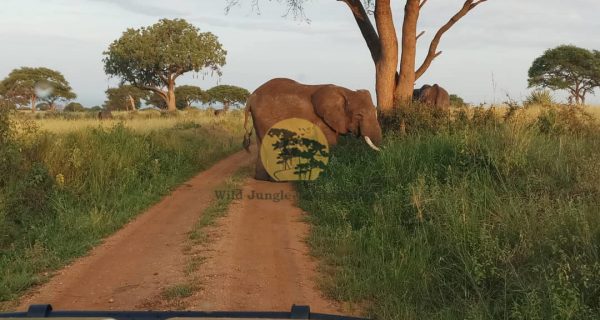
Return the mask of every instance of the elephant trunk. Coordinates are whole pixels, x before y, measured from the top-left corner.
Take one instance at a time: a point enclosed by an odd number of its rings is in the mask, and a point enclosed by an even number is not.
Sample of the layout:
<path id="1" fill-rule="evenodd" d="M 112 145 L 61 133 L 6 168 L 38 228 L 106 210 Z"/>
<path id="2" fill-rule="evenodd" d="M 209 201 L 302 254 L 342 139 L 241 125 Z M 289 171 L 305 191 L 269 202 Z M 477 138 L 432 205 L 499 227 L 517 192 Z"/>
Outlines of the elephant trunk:
<path id="1" fill-rule="evenodd" d="M 361 121 L 360 130 L 361 134 L 365 141 L 369 146 L 375 150 L 380 151 L 379 147 L 382 143 L 382 132 L 377 119 L 371 119 L 369 120 L 365 120 Z"/>

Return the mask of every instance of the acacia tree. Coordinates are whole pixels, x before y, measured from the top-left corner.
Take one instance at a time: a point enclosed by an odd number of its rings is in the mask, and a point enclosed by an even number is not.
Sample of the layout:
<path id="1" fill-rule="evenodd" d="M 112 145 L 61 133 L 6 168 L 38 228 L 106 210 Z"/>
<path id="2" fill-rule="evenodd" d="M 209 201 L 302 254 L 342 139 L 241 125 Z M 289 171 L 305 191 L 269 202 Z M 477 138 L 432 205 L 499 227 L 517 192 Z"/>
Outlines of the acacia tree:
<path id="1" fill-rule="evenodd" d="M 250 93 L 249 91 L 243 88 L 235 86 L 229 85 L 220 85 L 212 88 L 207 91 L 210 103 L 219 102 L 223 104 L 223 109 L 227 110 L 231 104 L 241 104 L 245 103 Z"/>
<path id="2" fill-rule="evenodd" d="M 147 94 L 146 91 L 134 86 L 130 85 L 122 85 L 116 88 L 110 88 L 106 90 L 107 99 L 104 104 L 105 109 L 110 110 L 128 110 L 134 111 L 141 107 L 141 100 L 146 98 Z"/>
<path id="3" fill-rule="evenodd" d="M 600 51 L 592 51 L 574 46 L 570 45 L 563 45 L 552 49 L 546 50 L 544 54 L 536 59 L 529 70 L 529 87 L 538 87 L 547 88 L 553 90 L 565 90 L 569 92 L 570 96 L 569 101 L 573 100 L 578 104 L 585 104 L 585 99 L 587 94 L 593 94 L 594 88 L 600 86 Z"/>
<path id="4" fill-rule="evenodd" d="M 37 68 L 25 67 L 13 70 L 1 83 L 0 88 L 0 94 L 20 104 L 29 101 L 33 113 L 36 109 L 36 103 L 39 98 L 47 102 L 53 109 L 55 101 L 62 100 L 68 100 L 76 98 L 68 82 L 59 71 L 41 67 Z"/>
<path id="5" fill-rule="evenodd" d="M 56 103 L 60 101 L 64 102 L 75 99 L 77 96 L 72 90 L 68 83 L 66 85 L 54 86 L 52 91 L 49 95 L 40 98 L 48 104 L 49 110 L 56 111 Z"/>
<path id="6" fill-rule="evenodd" d="M 465 0 L 462 6 L 435 34 L 429 45 L 428 53 L 424 60 L 417 69 L 416 56 L 417 40 L 423 35 L 424 31 L 417 34 L 417 25 L 420 15 L 428 0 L 403 0 L 405 4 L 400 45 L 400 60 L 399 56 L 399 46 L 391 6 L 391 0 L 336 0 L 343 2 L 348 6 L 369 49 L 376 69 L 376 91 L 378 108 L 384 112 L 389 110 L 400 103 L 406 103 L 411 101 L 415 82 L 425 73 L 432 63 L 442 52 L 438 50 L 438 46 L 444 34 L 466 15 L 477 6 L 488 0 Z M 303 15 L 303 6 L 306 0 L 287 0 L 288 10 L 296 15 Z M 228 0 L 228 9 L 240 0 Z M 375 22 L 375 27 L 370 19 L 368 12 L 373 14 Z M 253 0 L 253 6 L 257 7 L 261 0 Z"/>
<path id="7" fill-rule="evenodd" d="M 179 86 L 175 88 L 176 102 L 177 108 L 182 109 L 191 107 L 192 102 L 207 102 L 209 99 L 208 94 L 199 87 L 190 85 L 182 85 L 184 86 Z"/>
<path id="8" fill-rule="evenodd" d="M 193 71 L 197 72 L 206 69 L 221 75 L 220 67 L 224 66 L 226 53 L 216 36 L 209 32 L 201 33 L 199 29 L 182 19 L 162 19 L 157 23 L 151 26 L 138 29 L 127 29 L 120 38 L 113 42 L 104 53 L 104 67 L 107 74 L 120 77 L 123 83 L 128 83 L 142 89 L 151 91 L 163 99 L 169 111 L 176 111 L 175 81 L 178 77 L 187 72 Z"/>

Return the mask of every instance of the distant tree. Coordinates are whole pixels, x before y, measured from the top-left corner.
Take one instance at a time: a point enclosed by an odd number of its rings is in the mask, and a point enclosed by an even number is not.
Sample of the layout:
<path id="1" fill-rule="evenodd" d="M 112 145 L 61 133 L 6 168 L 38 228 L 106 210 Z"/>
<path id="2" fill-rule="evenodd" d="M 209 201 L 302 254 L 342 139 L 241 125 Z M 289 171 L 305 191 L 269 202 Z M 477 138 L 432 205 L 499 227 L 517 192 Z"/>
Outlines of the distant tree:
<path id="1" fill-rule="evenodd" d="M 40 97 L 43 101 L 47 102 L 50 110 L 56 110 L 56 103 L 60 101 L 65 102 L 77 98 L 77 96 L 72 90 L 68 82 L 63 78 L 64 82 L 62 83 L 58 83 L 52 84 L 52 90 L 49 95 L 44 97 Z"/>
<path id="2" fill-rule="evenodd" d="M 65 112 L 81 112 L 86 110 L 83 105 L 77 102 L 72 102 L 68 104 L 67 104 L 64 109 Z"/>
<path id="3" fill-rule="evenodd" d="M 220 85 L 212 88 L 207 91 L 208 96 L 211 103 L 218 102 L 222 103 L 226 111 L 231 104 L 244 104 L 251 93 L 247 90 L 240 87 L 229 85 Z"/>
<path id="4" fill-rule="evenodd" d="M 100 106 L 97 105 L 92 107 L 91 106 L 90 111 L 101 111 L 103 108 Z"/>
<path id="5" fill-rule="evenodd" d="M 563 45 L 552 49 L 548 50 L 534 61 L 528 73 L 529 77 L 529 87 L 536 87 L 547 88 L 553 90 L 565 90 L 569 92 L 570 96 L 570 100 L 574 100 L 576 104 L 585 104 L 585 99 L 587 94 L 593 94 L 594 88 L 600 86 L 600 51 L 592 51 L 571 45 Z"/>
<path id="6" fill-rule="evenodd" d="M 437 31 L 430 42 L 428 51 L 422 63 L 417 67 L 416 57 L 418 41 L 426 31 L 418 32 L 418 22 L 422 11 L 428 0 L 404 0 L 398 3 L 404 3 L 403 15 L 397 26 L 394 22 L 391 0 L 338 0 L 348 6 L 366 43 L 375 66 L 377 105 L 380 110 L 385 111 L 389 110 L 401 103 L 409 103 L 412 99 L 414 84 L 428 69 L 432 63 L 443 52 L 438 50 L 438 46 L 444 34 L 473 9 L 488 0 L 465 0 L 459 8 Z M 307 0 L 288 0 L 284 1 L 278 1 L 288 6 L 288 11 L 297 16 L 304 16 L 303 8 Z M 227 11 L 240 0 L 227 0 Z M 252 0 L 254 7 L 258 6 L 260 0 Z M 374 16 L 374 25 L 369 16 L 371 12 Z M 399 42 L 397 33 L 398 28 L 401 32 Z M 435 21 L 443 18 L 434 17 Z M 439 1 L 445 3 L 451 1 Z"/>
<path id="7" fill-rule="evenodd" d="M 57 100 L 68 100 L 76 97 L 71 88 L 68 82 L 60 72 L 50 69 L 41 67 L 37 68 L 24 67 L 14 70 L 3 80 L 0 86 L 0 94 L 12 100 L 18 104 L 23 104 L 28 100 L 32 111 L 35 112 L 38 98 L 47 102 L 52 108 Z"/>
<path id="8" fill-rule="evenodd" d="M 134 86 L 130 85 L 122 85 L 116 88 L 110 88 L 105 91 L 107 99 L 104 104 L 104 108 L 108 110 L 120 110 L 133 111 L 141 107 L 141 100 L 146 98 L 147 92 Z"/>
<path id="9" fill-rule="evenodd" d="M 216 36 L 209 32 L 201 33 L 199 29 L 182 19 L 162 19 L 157 23 L 151 26 L 138 29 L 127 29 L 120 38 L 113 42 L 104 53 L 105 57 L 103 60 L 106 73 L 112 76 L 120 77 L 122 82 L 128 83 L 145 90 L 150 90 L 164 100 L 168 110 L 172 111 L 176 110 L 175 82 L 178 77 L 187 72 L 194 71 L 198 72 L 207 68 L 221 76 L 220 67 L 224 65 L 226 53 Z"/>
<path id="10" fill-rule="evenodd" d="M 186 85 L 182 85 L 184 86 L 179 86 L 175 88 L 176 104 L 177 108 L 180 109 L 189 108 L 193 102 L 208 102 L 208 94 L 200 88 L 196 86 Z"/>
<path id="11" fill-rule="evenodd" d="M 455 94 L 450 94 L 450 104 L 453 106 L 458 107 L 462 107 L 466 105 L 463 99 L 459 96 Z"/>

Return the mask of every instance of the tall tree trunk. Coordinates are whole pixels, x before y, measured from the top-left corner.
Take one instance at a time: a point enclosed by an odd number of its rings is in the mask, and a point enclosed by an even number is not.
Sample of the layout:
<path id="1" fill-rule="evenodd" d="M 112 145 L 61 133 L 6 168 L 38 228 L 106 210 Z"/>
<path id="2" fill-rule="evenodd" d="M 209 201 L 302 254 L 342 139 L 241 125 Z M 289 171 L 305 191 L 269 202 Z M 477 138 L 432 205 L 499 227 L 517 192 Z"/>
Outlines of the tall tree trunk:
<path id="1" fill-rule="evenodd" d="M 37 98 L 34 94 L 32 97 L 31 95 L 31 109 L 32 113 L 35 113 L 36 111 L 36 102 Z"/>
<path id="2" fill-rule="evenodd" d="M 168 86 L 167 97 L 166 101 L 167 103 L 167 110 L 170 111 L 176 111 L 176 101 L 174 89 L 175 87 L 175 81 L 174 79 L 170 79 Z"/>
<path id="3" fill-rule="evenodd" d="M 131 106 L 131 111 L 135 111 L 136 107 L 135 109 L 135 102 L 134 98 L 130 95 L 128 95 L 128 100 L 130 108 Z M 129 107 L 127 107 L 127 111 L 129 111 Z"/>
<path id="4" fill-rule="evenodd" d="M 398 66 L 398 43 L 392 15 L 390 0 L 380 0 L 376 2 L 375 11 L 375 19 L 380 41 L 380 56 L 376 64 L 376 83 L 377 105 L 382 112 L 386 112 L 390 110 L 394 107 L 394 90 L 396 79 L 396 70 Z"/>
<path id="5" fill-rule="evenodd" d="M 395 103 L 409 103 L 412 99 L 413 91 L 416 78 L 415 72 L 416 60 L 417 26 L 420 10 L 420 0 L 407 0 L 405 7 L 405 13 L 402 31 L 402 49 L 400 67 L 398 81 L 395 87 L 394 93 Z"/>

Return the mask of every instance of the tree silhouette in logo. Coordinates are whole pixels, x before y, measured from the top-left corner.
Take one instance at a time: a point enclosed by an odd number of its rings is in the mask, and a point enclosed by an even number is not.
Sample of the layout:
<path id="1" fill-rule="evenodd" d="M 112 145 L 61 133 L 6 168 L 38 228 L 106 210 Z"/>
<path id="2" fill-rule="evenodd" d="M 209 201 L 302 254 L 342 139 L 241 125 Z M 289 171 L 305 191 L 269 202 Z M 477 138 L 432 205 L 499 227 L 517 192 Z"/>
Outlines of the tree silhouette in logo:
<path id="1" fill-rule="evenodd" d="M 295 174 L 301 180 L 311 180 L 314 169 L 324 170 L 326 165 L 321 159 L 329 156 L 325 145 L 314 139 L 307 138 L 299 135 L 295 132 L 281 128 L 271 128 L 267 134 L 271 137 L 277 138 L 276 142 L 272 144 L 273 150 L 278 152 L 277 159 L 277 164 L 281 165 L 283 169 L 274 172 L 274 176 L 281 172 L 293 169 Z"/>
<path id="2" fill-rule="evenodd" d="M 298 142 L 298 138 L 296 133 L 292 131 L 286 129 L 280 128 L 271 128 L 268 133 L 269 137 L 274 137 L 278 140 L 271 146 L 278 152 L 277 160 L 278 158 L 277 164 L 283 165 L 283 170 L 291 169 L 291 162 L 294 157 L 295 150 L 297 149 L 296 145 Z"/>

